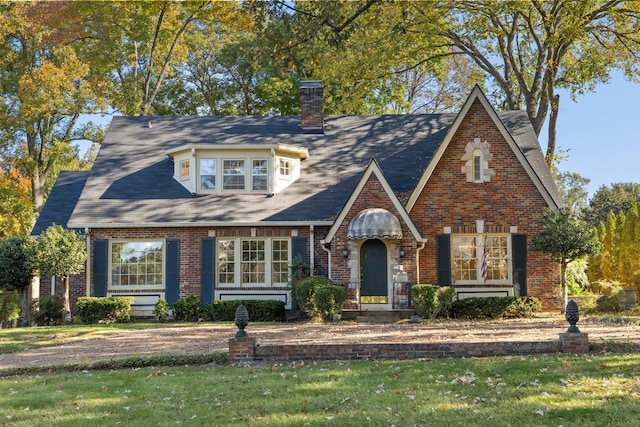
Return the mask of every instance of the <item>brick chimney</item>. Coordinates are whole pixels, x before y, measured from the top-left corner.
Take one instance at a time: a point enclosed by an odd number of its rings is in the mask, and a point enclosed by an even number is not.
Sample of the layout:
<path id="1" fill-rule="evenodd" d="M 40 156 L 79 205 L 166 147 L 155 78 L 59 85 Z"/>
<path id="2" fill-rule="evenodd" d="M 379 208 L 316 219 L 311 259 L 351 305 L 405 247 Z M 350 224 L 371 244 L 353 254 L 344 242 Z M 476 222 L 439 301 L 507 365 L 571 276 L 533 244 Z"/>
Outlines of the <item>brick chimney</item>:
<path id="1" fill-rule="evenodd" d="M 324 133 L 323 95 L 323 89 L 321 80 L 310 80 L 308 81 L 301 81 L 299 92 L 300 96 L 301 118 L 301 123 L 302 133 L 313 134 L 320 134 Z"/>

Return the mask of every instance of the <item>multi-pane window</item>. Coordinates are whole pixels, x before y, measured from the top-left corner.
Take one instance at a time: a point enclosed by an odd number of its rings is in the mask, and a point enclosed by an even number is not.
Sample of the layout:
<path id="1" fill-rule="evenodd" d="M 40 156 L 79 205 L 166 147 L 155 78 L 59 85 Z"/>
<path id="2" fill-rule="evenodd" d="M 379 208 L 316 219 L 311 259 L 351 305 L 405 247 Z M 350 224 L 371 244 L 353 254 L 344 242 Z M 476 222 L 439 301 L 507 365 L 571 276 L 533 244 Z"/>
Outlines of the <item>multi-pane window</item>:
<path id="1" fill-rule="evenodd" d="M 235 282 L 235 240 L 220 240 L 218 243 L 218 279 L 219 283 L 229 284 Z"/>
<path id="2" fill-rule="evenodd" d="M 113 242 L 111 246 L 111 286 L 135 286 L 144 285 L 161 286 L 163 283 L 163 241 L 135 241 L 133 242 Z"/>
<path id="3" fill-rule="evenodd" d="M 200 159 L 200 188 L 204 190 L 216 190 L 216 159 Z"/>
<path id="4" fill-rule="evenodd" d="M 185 179 L 189 179 L 190 175 L 190 161 L 188 160 L 182 160 L 180 163 L 180 179 L 185 180 Z"/>
<path id="5" fill-rule="evenodd" d="M 252 160 L 252 190 L 258 191 L 262 191 L 267 190 L 268 174 L 268 160 Z"/>
<path id="6" fill-rule="evenodd" d="M 451 242 L 452 258 L 452 278 L 454 282 L 465 281 L 473 281 L 477 280 L 478 274 L 478 263 L 476 241 L 476 236 L 452 236 Z"/>
<path id="7" fill-rule="evenodd" d="M 245 160 L 223 160 L 223 190 L 245 190 Z"/>
<path id="8" fill-rule="evenodd" d="M 242 282 L 252 284 L 261 283 L 265 283 L 266 262 L 265 249 L 265 240 L 242 240 L 242 255 L 241 260 L 242 278 Z"/>
<path id="9" fill-rule="evenodd" d="M 284 283 L 288 281 L 289 255 L 289 240 L 282 239 L 284 240 L 272 240 L 272 283 Z"/>
<path id="10" fill-rule="evenodd" d="M 486 276 L 486 281 L 507 281 L 509 277 L 509 257 L 508 242 L 509 240 L 507 236 L 488 236 L 486 239 L 486 257 L 487 261 Z"/>
<path id="11" fill-rule="evenodd" d="M 291 178 L 291 161 L 286 159 L 280 159 L 279 166 L 279 172 L 280 176 L 287 178 Z"/>
<path id="12" fill-rule="evenodd" d="M 508 235 L 472 235 L 451 235 L 452 278 L 454 283 L 470 283 L 487 282 L 497 284 L 509 282 L 510 271 L 509 244 L 510 240 Z"/>
<path id="13" fill-rule="evenodd" d="M 257 238 L 245 239 L 217 239 L 217 271 L 218 283 L 228 286 L 255 285 L 263 286 L 282 285 L 287 283 L 289 279 L 290 249 L 290 240 L 286 238 L 262 239 Z"/>

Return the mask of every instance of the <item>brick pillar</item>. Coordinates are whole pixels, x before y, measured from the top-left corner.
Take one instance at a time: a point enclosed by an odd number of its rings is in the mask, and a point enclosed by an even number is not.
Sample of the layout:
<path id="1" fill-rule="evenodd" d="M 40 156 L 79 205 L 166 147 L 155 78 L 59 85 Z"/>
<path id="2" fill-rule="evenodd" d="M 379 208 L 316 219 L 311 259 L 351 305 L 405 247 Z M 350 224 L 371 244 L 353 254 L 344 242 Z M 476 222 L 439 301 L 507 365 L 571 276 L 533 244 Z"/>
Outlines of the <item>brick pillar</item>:
<path id="1" fill-rule="evenodd" d="M 256 338 L 247 336 L 243 337 L 236 337 L 229 339 L 229 351 L 228 356 L 230 362 L 240 362 L 253 361 L 255 352 Z"/>
<path id="2" fill-rule="evenodd" d="M 586 354 L 589 352 L 589 348 L 588 333 L 559 333 L 562 353 L 573 354 Z"/>

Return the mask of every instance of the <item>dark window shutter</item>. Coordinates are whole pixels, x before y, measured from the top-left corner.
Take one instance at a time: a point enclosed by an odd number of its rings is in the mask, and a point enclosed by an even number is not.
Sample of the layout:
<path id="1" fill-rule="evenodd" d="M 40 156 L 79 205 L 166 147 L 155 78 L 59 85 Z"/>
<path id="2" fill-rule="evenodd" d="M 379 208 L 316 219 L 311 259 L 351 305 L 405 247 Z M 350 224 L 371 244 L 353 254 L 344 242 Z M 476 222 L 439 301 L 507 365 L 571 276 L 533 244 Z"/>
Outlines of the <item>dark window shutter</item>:
<path id="1" fill-rule="evenodd" d="M 180 243 L 179 239 L 166 239 L 166 257 L 165 276 L 166 280 L 165 287 L 165 298 L 170 306 L 179 299 L 179 260 L 180 262 L 179 253 L 179 245 Z"/>
<path id="2" fill-rule="evenodd" d="M 450 236 L 451 235 L 445 234 L 437 236 L 436 244 L 437 256 L 437 274 L 438 284 L 441 286 L 451 286 L 451 259 Z"/>
<path id="3" fill-rule="evenodd" d="M 514 234 L 512 237 L 513 270 L 513 278 L 515 286 L 515 296 L 526 296 L 528 292 L 527 287 L 527 248 L 526 235 L 518 234 Z"/>
<path id="4" fill-rule="evenodd" d="M 215 281 L 215 267 L 216 263 L 215 256 L 215 238 L 203 238 L 201 241 L 201 292 L 200 299 L 202 304 L 207 304 L 212 302 L 213 300 Z"/>
<path id="5" fill-rule="evenodd" d="M 106 297 L 107 293 L 107 283 L 108 277 L 107 273 L 108 269 L 108 255 L 107 251 L 108 245 L 108 241 L 104 239 L 98 239 L 93 242 L 93 286 L 94 284 L 93 296 L 98 297 Z"/>
<path id="6" fill-rule="evenodd" d="M 292 237 L 291 241 L 292 241 L 292 259 L 293 261 L 296 257 L 300 257 L 304 263 L 308 263 L 309 261 L 307 258 L 306 246 L 307 239 L 304 237 Z"/>

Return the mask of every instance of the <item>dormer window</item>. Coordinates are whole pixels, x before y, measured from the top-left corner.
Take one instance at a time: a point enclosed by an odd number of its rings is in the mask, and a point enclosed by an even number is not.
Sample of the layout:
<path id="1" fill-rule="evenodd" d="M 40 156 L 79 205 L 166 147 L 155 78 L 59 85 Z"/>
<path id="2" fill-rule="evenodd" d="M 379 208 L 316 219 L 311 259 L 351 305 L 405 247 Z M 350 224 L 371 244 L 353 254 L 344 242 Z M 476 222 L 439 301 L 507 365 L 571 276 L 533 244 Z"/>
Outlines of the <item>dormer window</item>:
<path id="1" fill-rule="evenodd" d="M 266 191 L 268 182 L 268 160 L 252 160 L 252 190 L 257 191 Z"/>
<path id="2" fill-rule="evenodd" d="M 216 190 L 216 159 L 200 159 L 200 190 Z"/>
<path id="3" fill-rule="evenodd" d="M 301 161 L 308 157 L 308 149 L 284 144 L 187 144 L 166 152 L 174 161 L 173 178 L 193 194 L 255 194 L 272 195 L 284 190 L 300 177 Z"/>
<path id="4" fill-rule="evenodd" d="M 291 178 L 291 160 L 285 159 L 280 159 L 279 173 L 281 177 L 289 179 Z"/>
<path id="5" fill-rule="evenodd" d="M 183 180 L 188 180 L 190 177 L 190 160 L 184 160 L 180 162 L 180 179 Z"/>
<path id="6" fill-rule="evenodd" d="M 245 160 L 223 160 L 223 190 L 245 190 Z"/>

